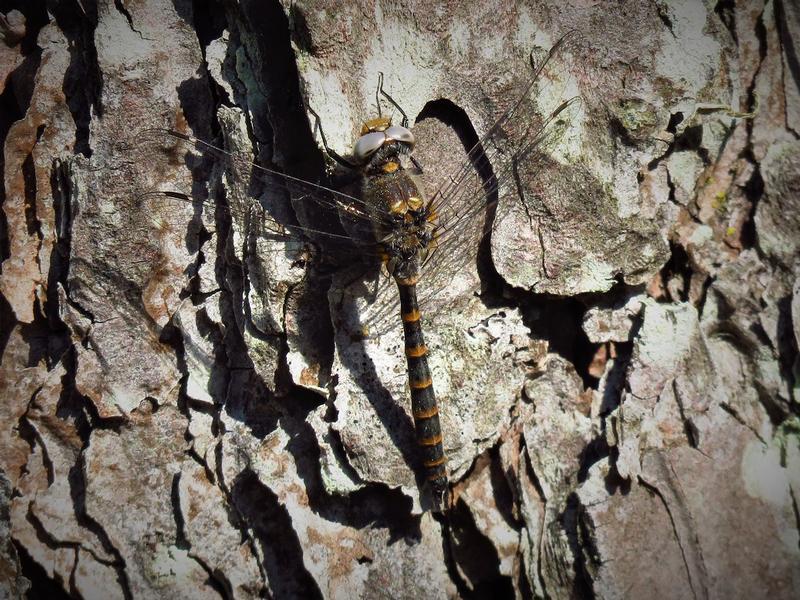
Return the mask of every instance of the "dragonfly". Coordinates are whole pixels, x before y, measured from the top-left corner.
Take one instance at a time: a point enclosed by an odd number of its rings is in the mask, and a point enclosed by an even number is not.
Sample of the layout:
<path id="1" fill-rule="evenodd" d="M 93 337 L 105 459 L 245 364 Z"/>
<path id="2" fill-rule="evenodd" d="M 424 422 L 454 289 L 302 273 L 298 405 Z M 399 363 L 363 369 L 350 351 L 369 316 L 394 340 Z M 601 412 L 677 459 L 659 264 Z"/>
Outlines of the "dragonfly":
<path id="1" fill-rule="evenodd" d="M 315 181 L 255 163 L 250 156 L 198 138 L 188 132 L 172 129 L 150 129 L 144 136 L 157 139 L 166 151 L 207 158 L 229 170 L 246 171 L 261 192 L 288 194 L 296 211 L 312 218 L 301 219 L 264 210 L 258 214 L 258 226 L 285 251 L 288 243 L 297 248 L 318 248 L 316 253 L 365 258 L 379 264 L 396 286 L 400 319 L 392 315 L 395 324 L 402 324 L 413 421 L 418 455 L 417 468 L 436 510 L 446 509 L 451 503 L 443 433 L 422 322 L 427 302 L 441 292 L 440 286 L 425 287 L 426 280 L 442 280 L 442 274 L 455 274 L 466 263 L 476 260 L 479 247 L 491 235 L 492 227 L 505 213 L 500 206 L 500 189 L 519 182 L 519 170 L 535 170 L 546 160 L 572 121 L 581 96 L 573 94 L 544 114 L 535 100 L 544 74 L 567 45 L 574 44 L 574 35 L 568 34 L 557 41 L 539 62 L 531 56 L 531 76 L 519 95 L 488 130 L 468 151 L 452 173 L 428 195 L 421 180 L 426 168 L 413 157 L 416 141 L 406 114 L 384 88 L 381 74 L 376 95 L 378 117 L 365 121 L 349 155 L 342 156 L 329 146 L 319 117 L 311 110 L 325 152 L 341 171 L 353 173 L 355 184 L 338 188 L 327 180 Z M 140 199 L 158 197 L 231 211 L 237 207 L 177 190 L 160 190 L 143 194 Z M 399 123 L 382 114 L 381 102 L 390 104 L 402 117 Z M 372 327 L 378 328 L 396 306 L 377 311 Z"/>

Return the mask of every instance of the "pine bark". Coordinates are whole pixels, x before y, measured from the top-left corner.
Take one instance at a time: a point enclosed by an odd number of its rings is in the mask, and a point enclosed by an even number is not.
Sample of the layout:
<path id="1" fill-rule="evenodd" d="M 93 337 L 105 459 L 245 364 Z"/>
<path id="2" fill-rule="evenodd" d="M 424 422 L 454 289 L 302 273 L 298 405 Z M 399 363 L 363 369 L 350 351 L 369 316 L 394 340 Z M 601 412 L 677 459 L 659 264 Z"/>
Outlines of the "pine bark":
<path id="1" fill-rule="evenodd" d="M 800 11 L 789 2 L 618 3 L 613 10 L 578 2 L 251 2 L 65 0 L 21 3 L 0 17 L 0 133 L 4 182 L 0 218 L 0 596 L 14 597 L 173 598 L 578 597 L 794 597 L 800 585 L 800 425 L 798 399 L 800 324 L 800 62 Z M 162 127 L 216 142 L 264 166 L 314 181 L 327 169 L 311 110 L 336 153 L 348 154 L 363 120 L 374 116 L 377 75 L 411 119 L 426 188 L 433 192 L 464 160 L 467 141 L 485 135 L 530 78 L 529 52 L 537 59 L 570 30 L 570 46 L 553 63 L 531 106 L 540 112 L 574 95 L 580 100 L 545 162 L 522 161 L 501 188 L 489 238 L 472 264 L 457 260 L 420 283 L 426 340 L 441 419 L 454 505 L 434 515 L 419 485 L 396 290 L 390 278 L 360 273 L 351 254 L 333 269 L 314 239 L 287 244 L 253 208 L 265 206 L 271 222 L 319 228 L 314 203 L 264 185 L 257 169 L 242 161 L 223 174 L 218 164 L 187 155 L 155 132 Z M 206 201 L 206 209 L 156 192 L 166 189 Z M 512 120 L 510 127 L 527 127 L 532 111 Z"/>

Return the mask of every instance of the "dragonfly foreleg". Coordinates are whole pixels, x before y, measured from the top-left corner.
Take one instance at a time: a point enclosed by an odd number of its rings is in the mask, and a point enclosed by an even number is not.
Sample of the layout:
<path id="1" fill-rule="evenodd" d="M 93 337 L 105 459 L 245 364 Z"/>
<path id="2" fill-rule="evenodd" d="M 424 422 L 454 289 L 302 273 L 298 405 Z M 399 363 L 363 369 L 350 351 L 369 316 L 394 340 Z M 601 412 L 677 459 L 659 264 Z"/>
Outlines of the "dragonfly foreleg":
<path id="1" fill-rule="evenodd" d="M 384 77 L 382 71 L 379 76 L 378 92 L 394 106 L 402 116 L 401 126 L 408 128 L 409 120 L 406 113 L 394 99 L 383 89 L 383 81 Z M 376 93 L 376 100 L 378 104 L 379 115 L 380 113 L 380 103 Z"/>
<path id="2" fill-rule="evenodd" d="M 315 120 L 314 129 L 314 134 L 319 133 L 322 141 L 325 152 L 335 161 L 342 166 L 351 170 L 356 170 L 358 166 L 344 158 L 329 146 L 322 126 L 322 122 L 320 116 L 311 108 L 306 106 L 308 112 L 312 114 Z"/>

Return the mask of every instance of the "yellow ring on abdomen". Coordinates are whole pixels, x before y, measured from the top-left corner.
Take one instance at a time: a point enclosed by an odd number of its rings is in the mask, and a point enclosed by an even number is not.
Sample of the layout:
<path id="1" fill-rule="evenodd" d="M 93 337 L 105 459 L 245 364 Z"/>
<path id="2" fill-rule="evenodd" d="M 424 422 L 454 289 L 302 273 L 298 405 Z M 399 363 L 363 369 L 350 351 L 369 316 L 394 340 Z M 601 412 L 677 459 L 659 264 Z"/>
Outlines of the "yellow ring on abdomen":
<path id="1" fill-rule="evenodd" d="M 424 344 L 419 346 L 409 347 L 405 347 L 405 353 L 407 357 L 418 358 L 426 355 L 428 351 L 426 346 Z"/>
<path id="2" fill-rule="evenodd" d="M 432 385 L 432 379 L 428 378 L 420 381 L 416 381 L 410 380 L 410 388 L 415 390 L 426 389 Z"/>

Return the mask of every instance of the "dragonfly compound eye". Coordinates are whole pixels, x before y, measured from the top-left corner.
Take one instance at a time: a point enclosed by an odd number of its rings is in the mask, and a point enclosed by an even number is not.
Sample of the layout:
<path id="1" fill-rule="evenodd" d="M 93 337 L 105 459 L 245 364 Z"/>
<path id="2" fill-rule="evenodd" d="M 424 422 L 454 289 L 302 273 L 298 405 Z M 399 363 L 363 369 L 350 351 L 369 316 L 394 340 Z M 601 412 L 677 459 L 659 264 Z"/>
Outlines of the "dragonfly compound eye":
<path id="1" fill-rule="evenodd" d="M 354 150 L 354 156 L 358 162 L 366 162 L 383 144 L 387 140 L 385 133 L 381 132 L 372 132 L 361 136 L 356 143 Z"/>
<path id="2" fill-rule="evenodd" d="M 405 127 L 395 125 L 387 128 L 384 133 L 388 139 L 406 144 L 412 149 L 413 149 L 415 142 L 413 134 Z"/>

